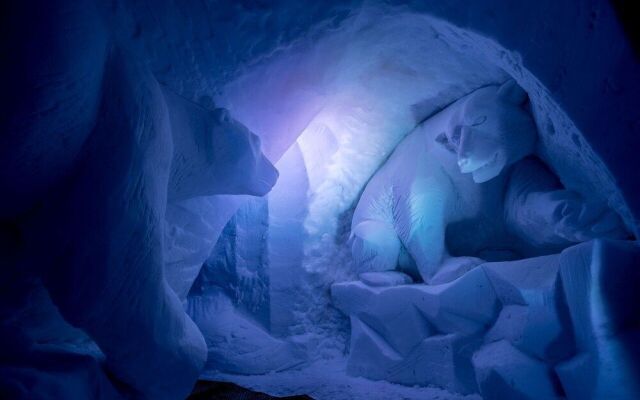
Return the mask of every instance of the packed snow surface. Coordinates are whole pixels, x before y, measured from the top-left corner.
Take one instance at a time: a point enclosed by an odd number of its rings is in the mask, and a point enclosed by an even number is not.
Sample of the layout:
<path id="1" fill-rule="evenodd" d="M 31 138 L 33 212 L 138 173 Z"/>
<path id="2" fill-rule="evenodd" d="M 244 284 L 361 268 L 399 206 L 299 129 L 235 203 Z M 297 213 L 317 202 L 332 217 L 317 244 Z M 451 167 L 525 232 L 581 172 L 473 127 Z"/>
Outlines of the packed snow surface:
<path id="1" fill-rule="evenodd" d="M 435 387 L 415 387 L 395 384 L 384 381 L 376 381 L 358 377 L 353 377 L 346 374 L 346 366 L 344 358 L 316 362 L 303 368 L 257 376 L 249 376 L 225 374 L 208 372 L 202 376 L 206 379 L 230 381 L 239 385 L 276 396 L 289 396 L 299 394 L 306 394 L 316 400 L 352 400 L 356 399 L 389 400 L 481 400 L 480 395 L 460 395 Z"/>

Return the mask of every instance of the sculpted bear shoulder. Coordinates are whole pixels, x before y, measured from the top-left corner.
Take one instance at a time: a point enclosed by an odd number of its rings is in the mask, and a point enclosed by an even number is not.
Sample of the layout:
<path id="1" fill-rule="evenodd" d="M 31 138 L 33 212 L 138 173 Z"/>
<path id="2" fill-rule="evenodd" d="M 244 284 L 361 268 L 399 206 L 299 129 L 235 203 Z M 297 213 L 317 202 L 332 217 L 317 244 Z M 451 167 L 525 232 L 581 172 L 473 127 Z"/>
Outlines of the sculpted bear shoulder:
<path id="1" fill-rule="evenodd" d="M 46 259 L 29 264 L 46 265 L 41 272 L 48 292 L 65 320 L 82 329 L 97 343 L 106 357 L 106 365 L 111 375 L 146 398 L 168 399 L 183 398 L 188 395 L 206 360 L 206 345 L 201 333 L 185 312 L 182 304 L 169 286 L 164 275 L 163 245 L 165 209 L 169 198 L 186 198 L 214 193 L 229 194 L 239 193 L 263 194 L 269 191 L 277 176 L 276 170 L 263 155 L 256 136 L 221 110 L 207 110 L 167 92 L 144 66 L 124 50 L 114 46 L 106 58 L 97 117 L 69 178 L 53 190 L 39 213 L 28 222 L 30 238 Z"/>
<path id="2" fill-rule="evenodd" d="M 501 260 L 550 253 L 575 242 L 598 236 L 618 236 L 622 233 L 619 219 L 604 207 L 587 203 L 576 194 L 562 189 L 560 182 L 534 154 L 537 134 L 533 119 L 526 109 L 527 95 L 513 80 L 502 85 L 483 87 L 460 99 L 421 124 L 404 139 L 367 185 L 356 207 L 352 223 L 352 254 L 361 271 L 386 271 L 398 268 L 428 283 L 442 283 L 454 279 L 485 260 Z M 589 216 L 579 220 L 576 215 Z"/>
<path id="3" fill-rule="evenodd" d="M 43 237 L 38 241 L 51 259 L 43 273 L 45 285 L 53 301 L 67 321 L 86 332 L 98 345 L 106 357 L 106 367 L 110 374 L 126 385 L 125 392 L 133 390 L 151 398 L 180 398 L 188 394 L 206 359 L 206 345 L 196 326 L 185 314 L 181 303 L 168 286 L 163 276 L 162 241 L 168 182 L 173 148 L 167 106 L 160 87 L 151 74 L 124 51 L 116 47 L 112 49 L 107 57 L 97 118 L 79 157 L 72 176 L 51 195 L 41 217 L 32 222 Z"/>

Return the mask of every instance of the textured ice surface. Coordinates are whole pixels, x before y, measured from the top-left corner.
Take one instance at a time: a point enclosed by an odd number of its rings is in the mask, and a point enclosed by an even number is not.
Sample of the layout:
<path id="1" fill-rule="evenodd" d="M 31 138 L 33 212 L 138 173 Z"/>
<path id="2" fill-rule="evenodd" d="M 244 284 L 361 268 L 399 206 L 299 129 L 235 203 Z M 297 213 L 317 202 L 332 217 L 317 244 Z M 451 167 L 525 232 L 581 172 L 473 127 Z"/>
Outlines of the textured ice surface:
<path id="1" fill-rule="evenodd" d="M 250 314 L 265 327 L 269 327 L 270 311 L 270 280 L 268 264 L 265 253 L 268 224 L 268 205 L 265 198 L 251 198 L 245 204 L 233 217 L 227 224 L 220 239 L 216 244 L 208 261 L 203 266 L 191 289 L 190 296 L 204 296 L 210 290 L 214 295 L 221 291 L 245 312 Z"/>
<path id="2" fill-rule="evenodd" d="M 267 373 L 291 368 L 303 363 L 303 353 L 290 343 L 274 338 L 258 323 L 235 306 L 222 290 L 216 292 L 212 290 L 204 296 L 189 296 L 187 311 L 204 336 L 207 345 L 208 353 L 207 369 L 218 371 L 251 375 Z"/>
<path id="3" fill-rule="evenodd" d="M 571 355 L 575 350 L 572 338 L 572 331 L 567 307 L 562 292 L 559 273 L 560 255 L 554 255 L 511 262 L 491 263 L 482 266 L 504 307 L 497 322 L 486 337 L 487 342 L 506 338 L 519 349 L 530 355 L 549 362 L 553 362 Z"/>
<path id="4" fill-rule="evenodd" d="M 544 363 L 519 351 L 506 341 L 498 341 L 485 346 L 473 355 L 473 361 L 477 382 L 484 399 L 490 400 L 507 399 L 532 399 L 549 400 L 561 398 L 561 393 L 554 383 L 550 367 Z"/>
<path id="5" fill-rule="evenodd" d="M 206 353 L 201 333 L 183 311 L 181 304 L 163 277 L 162 250 L 162 230 L 171 157 L 171 134 L 166 107 L 159 85 L 147 71 L 123 51 L 114 48 L 105 66 L 104 91 L 96 125 L 84 147 L 78 172 L 51 196 L 39 225 L 38 238 L 53 260 L 53 267 L 46 270 L 43 281 L 63 317 L 72 324 L 84 330 L 98 345 L 106 357 L 105 366 L 117 379 L 149 397 L 162 398 L 180 397 L 189 391 L 193 381 L 204 364 Z"/>
<path id="6" fill-rule="evenodd" d="M 639 362 L 637 342 L 639 332 L 634 311 L 640 302 L 631 288 L 637 279 L 638 247 L 632 242 L 598 240 L 568 248 L 560 254 L 516 261 L 485 263 L 449 284 L 431 286 L 416 284 L 387 287 L 371 287 L 359 281 L 333 284 L 332 291 L 334 305 L 351 317 L 351 337 L 347 372 L 352 375 L 407 384 L 433 385 L 461 393 L 479 392 L 486 399 L 512 398 L 558 398 L 564 393 L 571 398 L 597 398 L 610 395 L 614 398 L 635 398 L 638 389 L 633 377 Z"/>
<path id="7" fill-rule="evenodd" d="M 565 250 L 562 254 L 559 267 L 566 299 L 570 312 L 578 353 L 575 357 L 557 366 L 556 370 L 568 396 L 572 398 L 613 398 L 617 399 L 636 398 L 640 395 L 640 389 L 637 378 L 640 365 L 640 333 L 637 310 L 640 303 L 637 288 L 640 281 L 640 250 L 637 243 L 604 241 L 597 241 Z"/>
<path id="8" fill-rule="evenodd" d="M 433 385 L 461 393 L 477 392 L 470 360 L 473 352 L 482 342 L 482 332 L 494 321 L 498 308 L 497 298 L 482 269 L 478 268 L 451 283 L 437 286 L 415 284 L 390 287 L 371 287 L 360 282 L 341 283 L 331 286 L 334 305 L 351 317 L 351 342 L 347 372 L 353 375 L 412 385 Z"/>
<path id="9" fill-rule="evenodd" d="M 403 284 L 408 284 L 413 283 L 413 279 L 410 276 L 399 271 L 385 271 L 383 272 L 364 272 L 358 275 L 359 279 L 364 283 L 370 286 L 395 286 Z"/>
<path id="10" fill-rule="evenodd" d="M 291 46 L 283 46 L 271 55 L 244 69 L 214 99 L 217 104 L 228 108 L 235 117 L 261 136 L 269 155 L 271 145 L 282 151 L 289 145 L 275 139 L 280 131 L 292 137 L 301 132 L 298 142 L 277 165 L 281 172 L 281 182 L 269 197 L 269 230 L 266 238 L 270 279 L 272 335 L 288 336 L 307 345 L 309 357 L 335 356 L 341 352 L 347 324 L 328 305 L 327 290 L 332 282 L 354 279 L 359 271 L 353 265 L 347 244 L 351 211 L 366 182 L 415 124 L 461 96 L 485 85 L 504 81 L 507 76 L 499 67 L 512 74 L 531 95 L 533 112 L 542 143 L 540 153 L 568 187 L 606 200 L 615 190 L 601 165 L 591 160 L 588 147 L 583 144 L 581 153 L 574 152 L 573 133 L 580 134 L 545 88 L 546 77 L 541 81 L 529 73 L 522 58 L 491 40 L 462 31 L 450 25 L 414 14 L 389 17 L 373 8 L 353 14 L 344 25 L 338 23 L 326 32 L 312 40 L 308 36 Z M 196 101 L 205 89 L 186 82 L 182 93 Z M 232 213 L 226 207 L 220 214 L 212 207 L 205 217 L 222 228 L 219 215 Z M 569 169 L 564 163 L 582 166 Z M 184 49 L 197 54 L 196 48 Z"/>
<path id="11" fill-rule="evenodd" d="M 211 253 L 225 224 L 233 215 L 236 205 L 240 203 L 242 199 L 233 200 L 231 196 L 212 196 L 195 198 L 168 204 L 165 219 L 165 234 L 164 238 L 165 254 L 164 262 L 166 280 L 183 302 L 186 298 L 205 261 Z M 226 218 L 225 223 L 221 222 L 222 218 Z"/>
<path id="12" fill-rule="evenodd" d="M 83 379 L 108 380 L 103 369 L 122 384 L 119 390 L 138 393 L 149 398 L 181 398 L 188 394 L 205 361 L 206 349 L 202 334 L 185 313 L 181 303 L 164 278 L 163 267 L 164 222 L 167 197 L 186 197 L 209 193 L 212 185 L 215 193 L 266 193 L 276 178 L 275 170 L 261 152 L 258 138 L 220 110 L 210 111 L 177 98 L 163 90 L 145 65 L 120 46 L 113 45 L 102 59 L 102 77 L 91 77 L 101 82 L 101 88 L 94 93 L 100 104 L 80 154 L 70 152 L 69 157 L 76 159 L 77 169 L 50 191 L 46 201 L 30 217 L 24 228 L 29 241 L 51 257 L 43 264 L 39 263 L 40 255 L 28 251 L 16 265 L 42 275 L 42 281 L 57 309 L 35 297 L 31 300 L 47 318 L 62 317 L 88 335 L 99 347 L 105 358 L 98 363 L 90 356 L 84 359 L 51 355 L 52 367 L 47 364 L 47 353 L 35 354 L 33 361 L 43 373 L 34 372 L 36 379 L 47 381 L 47 373 L 70 373 L 69 380 L 78 379 L 79 395 L 88 389 L 79 387 Z M 7 337 L 31 336 L 40 337 L 39 328 L 53 329 L 62 334 L 50 340 L 55 343 L 64 342 L 66 332 L 43 322 L 35 328 L 24 323 L 8 330 Z M 8 385 L 19 386 L 33 373 L 11 374 Z M 30 340 L 15 343 L 18 350 L 29 354 Z M 207 176 L 211 169 L 222 171 L 232 180 Z M 70 94 L 92 90 L 93 86 L 69 87 Z M 39 389 L 25 385 L 21 395 L 34 396 Z M 78 371 L 86 361 L 91 372 L 84 378 Z M 56 105 L 55 90 L 50 107 L 68 107 L 63 103 Z M 71 107 L 81 121 L 86 116 Z M 231 174 L 238 167 L 244 170 L 239 174 Z M 224 154 L 233 156 L 234 162 L 224 158 Z M 31 277 L 25 274 L 21 279 L 28 282 Z M 174 185 L 177 191 L 168 190 L 168 185 Z"/>
<path id="13" fill-rule="evenodd" d="M 198 340 L 171 330 L 183 324 L 192 327 L 167 286 L 146 297 L 148 287 L 162 279 L 158 268 L 141 274 L 137 266 L 150 256 L 155 266 L 166 262 L 170 283 L 183 300 L 221 232 L 244 199 L 221 195 L 184 200 L 167 205 L 165 238 L 158 234 L 164 215 L 157 207 L 138 207 L 135 199 L 146 196 L 151 205 L 164 198 L 165 162 L 154 158 L 154 150 L 142 145 L 128 158 L 120 134 L 135 126 L 157 140 L 147 129 L 154 124 L 156 112 L 121 112 L 136 101 L 134 96 L 116 95 L 109 99 L 112 121 L 104 125 L 106 146 L 89 141 L 103 97 L 101 84 L 117 92 L 123 86 L 104 77 L 104 62 L 112 48 L 124 48 L 166 88 L 204 108 L 227 107 L 233 117 L 261 137 L 267 157 L 275 163 L 302 131 L 298 149 L 308 171 L 279 192 L 281 200 L 268 205 L 279 237 L 268 250 L 278 266 L 269 280 L 271 336 L 299 342 L 313 357 L 341 356 L 349 325 L 329 304 L 328 287 L 332 283 L 356 278 L 346 244 L 351 209 L 367 180 L 416 123 L 472 89 L 513 76 L 530 95 L 541 142 L 540 154 L 568 188 L 611 204 L 634 231 L 640 203 L 637 181 L 638 152 L 637 96 L 640 79 L 632 50 L 607 1 L 533 2 L 514 7 L 506 2 L 398 2 L 399 8 L 378 9 L 376 0 L 361 9 L 361 2 L 221 2 L 217 3 L 158 1 L 151 7 L 143 1 L 132 0 L 96 9 L 92 2 L 58 0 L 10 4 L 3 26 L 2 46 L 11 57 L 2 67 L 3 94 L 0 145 L 0 224 L 2 267 L 2 351 L 11 353 L 26 343 L 3 339 L 35 333 L 33 326 L 14 319 L 13 306 L 31 293 L 20 279 L 44 274 L 55 304 L 66 318 L 91 327 L 98 338 L 115 329 L 121 333 L 101 340 L 105 352 L 141 358 L 146 362 L 118 360 L 106 366 L 122 379 L 125 369 L 143 371 L 145 379 L 124 378 L 145 393 L 155 393 L 159 384 L 169 388 L 157 395 L 180 398 L 189 388 L 184 367 L 178 374 L 159 373 L 151 368 L 178 368 L 170 359 L 178 354 L 148 350 L 172 336 L 187 353 Z M 443 392 L 394 386 L 344 377 L 344 367 L 314 391 L 335 399 L 343 391 L 357 397 L 444 396 Z M 593 368 L 593 361 L 582 354 L 563 368 L 562 379 L 573 390 L 592 390 L 574 380 Z M 101 299 L 109 311 L 73 297 L 103 294 L 84 279 L 101 283 L 110 294 Z M 303 388 L 312 387 L 312 374 L 287 375 Z M 82 243 L 97 240 L 101 251 L 84 251 Z M 276 375 L 261 376 L 265 385 L 278 388 Z M 68 375 L 54 381 L 77 382 L 78 394 L 88 388 Z M 69 182 L 79 179 L 88 184 L 70 191 Z M 74 250 L 87 261 L 67 263 Z M 120 177 L 120 186 L 115 190 L 104 181 Z M 88 314 L 69 312 L 69 307 L 93 309 Z M 601 337 L 588 343 L 614 348 Z M 119 257 L 125 247 L 131 250 L 125 263 Z M 326 377 L 331 367 L 326 365 L 315 373 Z M 64 271 L 71 269 L 79 279 L 66 279 Z M 289 243 L 295 250 L 289 259 L 285 250 Z M 77 198 L 69 202 L 55 198 L 60 195 Z M 287 207 L 293 210 L 291 219 L 285 218 Z M 610 375 L 593 381 L 608 382 Z M 186 363 L 198 364 L 196 355 Z M 607 361 L 607 351 L 597 356 Z M 43 305 L 47 315 L 56 314 Z"/>
<path id="14" fill-rule="evenodd" d="M 400 310 L 410 313 L 413 308 L 440 332 L 451 333 L 474 333 L 485 329 L 497 315 L 497 298 L 482 268 L 477 268 L 451 283 L 433 286 L 421 284 L 404 285 L 385 288 L 370 287 L 358 281 L 334 284 L 331 289 L 333 304 L 345 313 L 356 316 L 363 315 L 376 320 L 385 325 L 391 322 L 389 318 Z"/>
<path id="15" fill-rule="evenodd" d="M 234 216 L 226 226 L 209 260 L 202 268 L 189 294 L 187 312 L 204 335 L 208 350 L 207 369 L 231 373 L 256 375 L 294 367 L 305 360 L 303 352 L 292 343 L 272 336 L 270 331 L 274 331 L 272 321 L 285 311 L 278 301 L 278 295 L 274 296 L 267 257 L 267 225 L 269 218 L 267 201 L 263 198 L 256 198 L 248 201 Z"/>

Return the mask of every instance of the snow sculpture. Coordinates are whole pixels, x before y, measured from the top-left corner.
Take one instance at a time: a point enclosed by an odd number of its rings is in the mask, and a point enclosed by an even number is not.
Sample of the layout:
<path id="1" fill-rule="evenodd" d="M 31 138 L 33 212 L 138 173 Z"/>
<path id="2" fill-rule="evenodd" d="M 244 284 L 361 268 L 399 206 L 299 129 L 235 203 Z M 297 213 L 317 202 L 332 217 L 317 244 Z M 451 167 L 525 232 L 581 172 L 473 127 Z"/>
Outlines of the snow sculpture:
<path id="1" fill-rule="evenodd" d="M 640 295 L 637 288 L 640 283 L 640 247 L 637 241 L 621 241 L 598 240 L 569 248 L 563 251 L 559 266 L 564 294 L 569 311 L 577 349 L 574 357 L 556 365 L 555 369 L 569 399 L 625 399 L 640 398 L 640 385 L 638 378 L 640 367 L 640 319 L 637 312 L 640 302 Z"/>
<path id="2" fill-rule="evenodd" d="M 638 398 L 640 391 L 636 376 L 640 362 L 638 317 L 636 311 L 640 298 L 634 289 L 639 281 L 640 248 L 636 242 L 603 240 L 599 239 L 570 247 L 558 254 L 511 261 L 485 263 L 451 282 L 439 285 L 411 284 L 382 287 L 368 285 L 360 281 L 336 283 L 331 288 L 332 303 L 348 316 L 351 322 L 351 341 L 347 370 L 348 374 L 412 385 L 434 385 L 462 393 L 478 392 L 486 399 L 520 398 L 527 399 L 591 399 L 608 398 L 625 399 Z"/>
<path id="3" fill-rule="evenodd" d="M 472 393 L 477 391 L 471 360 L 474 350 L 481 344 L 481 335 L 495 319 L 498 309 L 498 299 L 483 270 L 479 267 L 453 282 L 441 285 L 412 284 L 389 287 L 373 287 L 357 281 L 334 284 L 331 290 L 334 305 L 350 317 L 351 325 L 351 343 L 347 371 L 351 375 L 362 376 L 410 385 L 421 384 L 432 384 L 460 393 Z"/>
<path id="4" fill-rule="evenodd" d="M 227 110 L 219 108 L 210 110 L 185 99 L 165 88 L 163 91 L 169 112 L 174 149 L 168 188 L 168 196 L 170 201 L 182 200 L 188 198 L 219 194 L 246 194 L 261 196 L 269 192 L 277 180 L 278 172 L 261 151 L 261 142 L 259 137 L 231 118 Z"/>
<path id="5" fill-rule="evenodd" d="M 277 179 L 277 172 L 260 151 L 260 143 L 256 136 L 230 118 L 224 110 L 207 110 L 186 101 L 161 88 L 153 76 L 123 49 L 116 46 L 106 55 L 96 120 L 79 154 L 72 174 L 55 188 L 40 211 L 29 219 L 28 238 L 50 257 L 48 267 L 42 270 L 44 284 L 63 317 L 73 325 L 85 331 L 99 346 L 106 357 L 105 362 L 111 375 L 128 386 L 122 390 L 139 393 L 146 398 L 169 399 L 184 398 L 190 391 L 206 360 L 206 347 L 202 334 L 184 311 L 182 304 L 166 282 L 163 272 L 163 230 L 167 197 L 184 198 L 213 193 L 233 194 L 238 193 L 265 194 Z"/>
<path id="6" fill-rule="evenodd" d="M 506 339 L 519 350 L 529 355 L 552 364 L 571 355 L 575 350 L 571 333 L 569 313 L 563 297 L 559 273 L 559 256 L 555 254 L 510 262 L 487 263 L 482 266 L 503 307 L 494 325 L 485 335 L 485 340 L 491 342 Z"/>
<path id="7" fill-rule="evenodd" d="M 261 196 L 270 190 L 278 177 L 278 172 L 261 152 L 261 139 L 230 117 L 227 110 L 220 108 L 207 108 L 189 101 L 163 86 L 163 93 L 169 109 L 174 148 L 168 188 L 168 202 L 165 217 L 164 259 L 166 279 L 181 301 L 185 300 L 190 287 L 211 250 L 219 233 L 216 222 L 223 218 L 230 207 L 215 194 L 247 194 Z M 232 202 L 237 196 L 228 196 L 227 202 Z"/>
<path id="8" fill-rule="evenodd" d="M 533 120 L 525 108 L 527 94 L 511 79 L 500 86 L 484 87 L 460 99 L 420 125 L 401 142 L 389 159 L 368 183 L 357 205 L 352 222 L 352 254 L 362 271 L 387 271 L 397 268 L 414 276 L 419 274 L 425 282 L 435 284 L 451 281 L 485 260 L 496 261 L 554 253 L 574 243 L 597 237 L 625 237 L 619 217 L 604 206 L 587 202 L 577 194 L 563 189 L 557 178 L 535 156 L 536 132 Z"/>
<path id="9" fill-rule="evenodd" d="M 167 285 L 162 273 L 162 229 L 172 152 L 170 125 L 161 89 L 150 74 L 119 49 L 114 49 L 106 60 L 101 103 L 96 122 L 78 162 L 76 172 L 51 199 L 43 214 L 46 226 L 40 228 L 53 250 L 55 265 L 45 271 L 44 282 L 60 312 L 70 323 L 83 329 L 98 344 L 105 355 L 107 367 L 115 377 L 148 397 L 159 398 L 178 398 L 187 394 L 204 362 L 205 354 L 204 342 L 194 323 L 186 317 L 181 304 Z"/>
<path id="10" fill-rule="evenodd" d="M 485 399 L 499 399 L 508 398 L 552 400 L 562 398 L 561 393 L 557 390 L 550 367 L 543 362 L 525 354 L 506 341 L 502 340 L 487 345 L 475 353 L 473 359 L 473 364 L 476 371 L 476 377 L 480 387 L 480 391 Z"/>
<path id="11" fill-rule="evenodd" d="M 270 310 L 271 292 L 265 240 L 268 236 L 268 206 L 266 198 L 253 198 L 248 201 L 229 222 L 215 246 L 211 257 L 203 266 L 187 297 L 187 312 L 203 334 L 208 350 L 206 370 L 250 375 L 266 373 L 290 368 L 304 361 L 303 353 L 291 343 L 271 336 Z"/>

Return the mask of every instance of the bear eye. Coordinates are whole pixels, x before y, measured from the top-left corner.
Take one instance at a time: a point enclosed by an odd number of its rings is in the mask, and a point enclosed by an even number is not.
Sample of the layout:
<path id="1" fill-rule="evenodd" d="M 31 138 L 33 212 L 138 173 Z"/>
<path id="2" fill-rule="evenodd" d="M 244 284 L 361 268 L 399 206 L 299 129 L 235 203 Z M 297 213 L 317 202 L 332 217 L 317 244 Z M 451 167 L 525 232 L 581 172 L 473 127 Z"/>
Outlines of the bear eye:
<path id="1" fill-rule="evenodd" d="M 439 134 L 435 139 L 436 142 L 443 145 L 448 144 L 448 139 L 445 133 L 443 132 Z"/>
<path id="2" fill-rule="evenodd" d="M 485 116 L 480 116 L 476 118 L 471 125 L 472 126 L 478 126 L 484 123 L 487 119 L 487 117 Z"/>
<path id="3" fill-rule="evenodd" d="M 462 126 L 456 126 L 451 134 L 450 140 L 454 145 L 458 146 L 460 141 L 461 135 Z"/>

